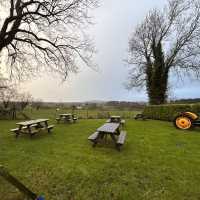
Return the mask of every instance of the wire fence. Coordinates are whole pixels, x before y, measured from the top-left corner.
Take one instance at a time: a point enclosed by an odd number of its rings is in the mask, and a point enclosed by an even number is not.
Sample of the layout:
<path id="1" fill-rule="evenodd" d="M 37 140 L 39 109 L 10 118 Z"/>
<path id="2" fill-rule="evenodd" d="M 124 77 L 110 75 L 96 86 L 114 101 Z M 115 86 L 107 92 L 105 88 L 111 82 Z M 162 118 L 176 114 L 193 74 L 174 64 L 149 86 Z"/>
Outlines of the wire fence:
<path id="1" fill-rule="evenodd" d="M 132 118 L 138 113 L 140 112 L 136 111 L 128 111 L 112 110 L 103 111 L 99 110 L 78 110 L 75 112 L 80 119 L 105 119 L 109 118 L 109 117 L 114 115 L 115 116 L 122 116 L 120 117 L 126 119 L 130 119 Z"/>
<path id="2" fill-rule="evenodd" d="M 133 119 L 136 114 L 141 113 L 141 111 L 129 110 L 91 110 L 81 109 L 83 110 L 78 109 L 74 110 L 70 109 L 59 109 L 53 108 L 55 109 L 43 109 L 35 110 L 37 109 L 26 110 L 25 113 L 27 115 L 31 118 L 33 119 L 36 118 L 47 118 L 54 119 L 59 116 L 59 114 L 67 113 L 71 113 L 77 115 L 78 118 L 81 119 L 108 119 L 109 117 L 114 115 L 121 116 L 121 118 L 128 119 Z"/>

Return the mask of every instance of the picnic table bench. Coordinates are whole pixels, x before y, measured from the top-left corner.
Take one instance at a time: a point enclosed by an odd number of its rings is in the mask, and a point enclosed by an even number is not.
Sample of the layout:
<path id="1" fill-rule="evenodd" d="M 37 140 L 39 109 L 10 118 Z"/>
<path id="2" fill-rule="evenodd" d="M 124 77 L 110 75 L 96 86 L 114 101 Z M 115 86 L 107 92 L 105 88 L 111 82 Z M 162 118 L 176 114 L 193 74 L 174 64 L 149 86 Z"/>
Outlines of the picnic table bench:
<path id="1" fill-rule="evenodd" d="M 18 124 L 18 128 L 11 129 L 10 131 L 16 134 L 16 138 L 17 137 L 21 134 L 29 134 L 31 136 L 35 135 L 35 134 L 40 132 L 42 130 L 47 130 L 49 134 L 50 132 L 54 127 L 54 125 L 48 125 L 48 123 L 49 119 L 35 119 L 37 120 L 32 120 L 21 122 L 16 123 L 17 126 Z"/>
<path id="2" fill-rule="evenodd" d="M 147 117 L 143 114 L 139 113 L 141 114 L 137 114 L 134 118 L 136 120 L 140 119 L 143 120 L 147 120 Z"/>
<path id="3" fill-rule="evenodd" d="M 118 150 L 120 151 L 122 145 L 124 144 L 126 136 L 126 131 L 121 131 L 119 130 L 120 124 L 118 123 L 105 123 L 104 125 L 98 128 L 96 132 L 89 136 L 88 139 L 89 140 L 92 142 L 93 142 L 93 147 L 95 147 L 100 141 L 100 140 L 104 139 L 105 136 L 110 135 L 117 149 Z"/>
<path id="4" fill-rule="evenodd" d="M 62 121 L 65 123 L 73 123 L 71 122 L 75 123 L 78 119 L 76 115 L 69 113 L 65 113 L 67 114 L 59 114 L 59 116 L 60 117 L 56 118 L 57 123 L 61 123 L 59 122 Z"/>
<path id="5" fill-rule="evenodd" d="M 110 123 L 120 123 L 120 125 L 124 126 L 125 124 L 125 120 L 120 118 L 122 117 L 120 116 L 111 116 L 110 119 L 109 119 L 105 122 Z"/>

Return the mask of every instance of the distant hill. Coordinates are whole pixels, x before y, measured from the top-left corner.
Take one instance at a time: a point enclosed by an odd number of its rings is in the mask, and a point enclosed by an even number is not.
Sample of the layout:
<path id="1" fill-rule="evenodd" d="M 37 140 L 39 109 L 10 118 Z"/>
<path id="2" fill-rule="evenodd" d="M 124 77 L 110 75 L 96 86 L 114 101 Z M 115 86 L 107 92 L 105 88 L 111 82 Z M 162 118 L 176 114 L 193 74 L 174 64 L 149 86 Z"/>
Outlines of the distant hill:
<path id="1" fill-rule="evenodd" d="M 73 106 L 85 108 L 84 107 L 94 108 L 93 109 L 100 107 L 103 108 L 107 108 L 112 107 L 124 109 L 122 108 L 145 108 L 143 107 L 147 104 L 144 102 L 137 102 L 119 101 L 109 101 L 95 100 L 91 100 L 93 101 L 81 102 L 42 102 L 42 107 L 71 107 Z"/>

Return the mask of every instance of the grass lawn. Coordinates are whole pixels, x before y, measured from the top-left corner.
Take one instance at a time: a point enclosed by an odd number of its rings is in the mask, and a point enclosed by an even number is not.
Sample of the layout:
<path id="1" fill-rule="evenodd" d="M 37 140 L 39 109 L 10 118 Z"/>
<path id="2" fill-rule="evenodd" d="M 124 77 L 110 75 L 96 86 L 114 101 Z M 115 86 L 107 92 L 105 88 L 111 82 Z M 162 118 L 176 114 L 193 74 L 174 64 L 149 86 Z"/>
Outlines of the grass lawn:
<path id="1" fill-rule="evenodd" d="M 116 151 L 112 143 L 97 146 L 96 148 L 92 148 L 90 143 L 86 138 L 105 122 L 105 120 L 81 120 L 76 124 L 68 125 L 64 124 L 60 124 L 55 127 L 52 134 L 42 133 L 35 136 L 31 139 L 27 136 L 22 136 L 17 139 L 9 133 L 9 129 L 15 127 L 15 121 L 0 121 L 0 163 L 9 169 L 12 174 L 16 176 L 36 193 L 45 195 L 45 200 L 108 200 L 112 199 L 117 200 L 141 199 L 148 200 L 196 200 L 200 199 L 200 129 L 187 132 L 176 130 L 171 123 L 156 121 L 143 121 L 126 120 L 126 129 L 128 133 L 126 142 L 121 152 Z M 19 192 L 0 178 L 0 200 L 22 200 L 23 198 Z"/>

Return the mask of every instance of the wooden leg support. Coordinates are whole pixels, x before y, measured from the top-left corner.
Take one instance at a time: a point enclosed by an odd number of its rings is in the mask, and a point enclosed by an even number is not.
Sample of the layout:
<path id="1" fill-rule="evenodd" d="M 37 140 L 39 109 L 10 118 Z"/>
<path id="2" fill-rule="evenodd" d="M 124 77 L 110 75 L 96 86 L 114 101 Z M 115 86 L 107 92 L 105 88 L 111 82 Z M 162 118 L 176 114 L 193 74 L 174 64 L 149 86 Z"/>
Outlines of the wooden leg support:
<path id="1" fill-rule="evenodd" d="M 116 144 L 116 147 L 118 151 L 121 151 L 121 145 L 120 144 Z"/>
<path id="2" fill-rule="evenodd" d="M 19 134 L 20 134 L 18 130 L 16 133 L 15 131 L 16 136 L 14 137 L 18 138 Z"/>
<path id="3" fill-rule="evenodd" d="M 95 140 L 92 146 L 93 148 L 96 147 L 97 143 Z"/>
<path id="4" fill-rule="evenodd" d="M 0 165 L 0 176 L 1 176 L 7 181 L 18 189 L 30 199 L 35 200 L 37 199 L 37 195 L 31 191 L 24 185 L 13 176 L 10 174 L 9 173 L 4 167 Z"/>
<path id="5" fill-rule="evenodd" d="M 93 141 L 93 145 L 91 146 L 96 147 L 97 144 L 100 138 L 101 140 L 104 136 L 104 134 L 99 134 L 97 138 Z"/>

